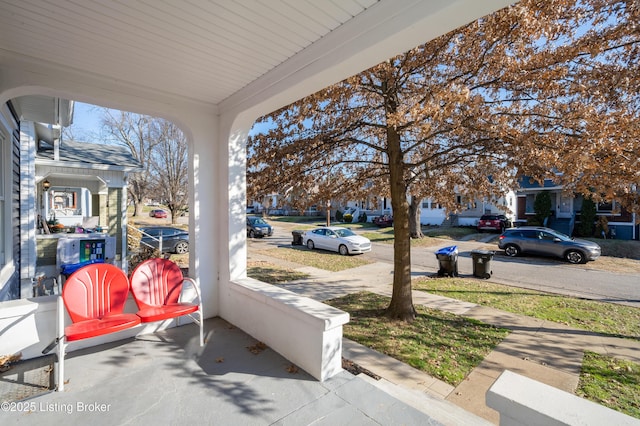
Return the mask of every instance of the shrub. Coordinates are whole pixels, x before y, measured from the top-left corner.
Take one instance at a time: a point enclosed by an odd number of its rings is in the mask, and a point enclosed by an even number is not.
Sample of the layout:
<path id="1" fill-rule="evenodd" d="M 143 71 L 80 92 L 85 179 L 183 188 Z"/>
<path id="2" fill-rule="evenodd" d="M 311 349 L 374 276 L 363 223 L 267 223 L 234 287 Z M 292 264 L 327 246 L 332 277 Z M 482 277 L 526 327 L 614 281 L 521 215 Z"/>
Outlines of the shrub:
<path id="1" fill-rule="evenodd" d="M 578 234 L 583 237 L 591 237 L 593 234 L 594 225 L 596 217 L 596 206 L 591 198 L 586 198 L 583 200 L 580 218 L 580 222 L 577 229 Z"/>
<path id="2" fill-rule="evenodd" d="M 343 221 L 346 223 L 352 223 L 353 218 L 352 214 L 348 213 L 343 215 Z"/>
<path id="3" fill-rule="evenodd" d="M 545 219 L 551 215 L 551 199 L 550 192 L 545 190 L 537 194 L 534 203 L 535 220 L 540 224 L 544 224 Z"/>
<path id="4" fill-rule="evenodd" d="M 364 212 L 362 212 L 359 217 L 358 221 L 362 223 L 366 223 L 367 221 L 367 214 Z"/>
<path id="5" fill-rule="evenodd" d="M 343 221 L 343 215 L 342 211 L 338 209 L 335 214 L 335 220 L 339 222 Z"/>

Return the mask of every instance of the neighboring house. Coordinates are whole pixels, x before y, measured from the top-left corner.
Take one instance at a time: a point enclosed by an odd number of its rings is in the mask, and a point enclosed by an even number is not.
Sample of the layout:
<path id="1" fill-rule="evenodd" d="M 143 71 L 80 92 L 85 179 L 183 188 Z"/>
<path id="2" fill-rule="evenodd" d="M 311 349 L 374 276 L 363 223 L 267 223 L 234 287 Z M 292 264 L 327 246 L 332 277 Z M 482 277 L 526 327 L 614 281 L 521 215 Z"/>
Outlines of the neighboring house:
<path id="1" fill-rule="evenodd" d="M 456 195 L 456 203 L 461 206 L 460 211 L 454 214 L 450 214 L 439 204 L 430 198 L 422 199 L 420 210 L 420 225 L 431 225 L 476 226 L 482 215 L 487 214 L 506 214 L 511 220 L 515 218 L 514 212 L 516 203 L 516 195 L 514 191 L 507 191 L 506 195 L 500 198 L 494 203 L 482 200 L 467 201 L 462 195 Z M 372 222 L 375 217 L 393 213 L 390 198 L 373 196 L 361 201 L 350 200 L 346 202 L 341 202 L 333 199 L 331 203 L 332 217 L 335 217 L 336 210 L 351 214 L 356 221 L 363 212 L 367 215 L 367 221 Z M 278 215 L 297 215 L 301 213 L 291 207 L 291 195 L 285 196 L 278 194 L 270 194 L 269 199 L 274 200 L 276 208 L 268 208 L 269 214 Z M 261 212 L 266 208 L 259 203 L 255 202 L 249 205 L 254 212 Z M 304 213 L 307 214 L 323 216 L 325 210 L 313 208 Z"/>
<path id="2" fill-rule="evenodd" d="M 552 215 L 548 220 L 547 226 L 569 235 L 573 233 L 576 223 L 580 223 L 580 212 L 582 208 L 583 195 L 577 194 L 565 194 L 562 185 L 556 183 L 551 179 L 545 179 L 542 185 L 526 176 L 519 179 L 520 188 L 517 192 L 517 199 L 516 220 L 523 223 L 534 217 L 534 204 L 536 196 L 542 191 L 548 191 L 551 197 Z M 636 223 L 636 214 L 627 211 L 619 206 L 615 201 L 607 203 L 600 203 L 596 205 L 596 212 L 598 217 L 603 217 L 607 219 L 610 233 L 605 237 L 629 240 L 639 240 L 639 227 Z"/>
<path id="3" fill-rule="evenodd" d="M 58 242 L 61 238 L 85 238 L 84 228 L 100 231 L 115 247 L 115 258 L 110 260 L 122 266 L 126 257 L 126 177 L 129 172 L 141 170 L 139 164 L 124 147 L 83 143 L 63 140 L 61 136 L 62 127 L 71 124 L 73 115 L 73 102 L 44 96 L 25 96 L 13 100 L 3 106 L 3 120 L 0 127 L 0 135 L 11 135 L 14 145 L 10 156 L 15 169 L 11 192 L 20 196 L 3 199 L 15 204 L 19 217 L 14 219 L 13 239 L 20 243 L 10 248 L 14 274 L 0 277 L 0 301 L 26 298 L 59 292 L 59 288 L 51 284 L 59 275 Z M 38 294 L 33 293 L 38 280 L 48 280 L 47 289 Z"/>

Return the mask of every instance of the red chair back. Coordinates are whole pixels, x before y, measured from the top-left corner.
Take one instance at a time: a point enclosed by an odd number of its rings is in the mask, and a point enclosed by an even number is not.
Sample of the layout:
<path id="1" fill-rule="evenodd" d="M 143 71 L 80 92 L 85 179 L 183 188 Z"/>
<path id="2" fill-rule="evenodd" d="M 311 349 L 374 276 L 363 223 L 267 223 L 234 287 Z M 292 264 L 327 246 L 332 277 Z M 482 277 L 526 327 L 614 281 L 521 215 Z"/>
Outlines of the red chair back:
<path id="1" fill-rule="evenodd" d="M 102 318 L 108 314 L 115 314 L 122 313 L 124 309 L 129 290 L 129 281 L 123 271 L 111 264 L 92 264 L 79 269 L 68 278 L 64 284 L 62 292 L 62 297 L 67 310 L 73 322 Z"/>
<path id="2" fill-rule="evenodd" d="M 133 272 L 130 280 L 132 293 L 140 309 L 151 307 L 158 307 L 170 304 L 178 303 L 183 283 L 183 275 L 181 269 L 171 260 L 159 258 L 155 258 L 146 261 L 137 266 Z"/>

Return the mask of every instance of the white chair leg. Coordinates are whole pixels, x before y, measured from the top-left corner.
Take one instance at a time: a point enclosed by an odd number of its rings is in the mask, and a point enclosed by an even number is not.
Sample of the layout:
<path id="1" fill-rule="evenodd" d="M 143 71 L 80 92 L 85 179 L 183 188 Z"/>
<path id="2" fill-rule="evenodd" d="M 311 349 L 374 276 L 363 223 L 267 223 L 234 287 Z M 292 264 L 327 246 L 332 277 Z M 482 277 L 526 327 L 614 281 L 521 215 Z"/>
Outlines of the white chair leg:
<path id="1" fill-rule="evenodd" d="M 200 336 L 200 345 L 201 347 L 204 346 L 204 333 L 203 329 L 204 323 L 202 313 L 200 310 L 200 315 L 199 328 L 200 328 L 199 332 Z"/>
<path id="2" fill-rule="evenodd" d="M 64 307 L 62 297 L 58 296 L 57 313 L 57 340 L 58 338 L 57 347 L 57 369 L 55 370 L 57 391 L 64 391 L 64 361 L 66 346 L 66 339 L 64 335 Z"/>

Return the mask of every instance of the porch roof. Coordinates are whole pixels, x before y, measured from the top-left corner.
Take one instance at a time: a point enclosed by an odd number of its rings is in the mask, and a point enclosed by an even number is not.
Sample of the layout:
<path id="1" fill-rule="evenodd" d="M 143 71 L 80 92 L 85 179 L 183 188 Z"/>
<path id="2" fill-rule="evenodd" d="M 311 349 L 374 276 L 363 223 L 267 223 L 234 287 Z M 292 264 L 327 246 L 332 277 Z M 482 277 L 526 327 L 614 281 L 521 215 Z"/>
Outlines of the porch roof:
<path id="1" fill-rule="evenodd" d="M 43 65 L 65 75 L 79 86 L 83 83 L 71 75 L 87 76 L 100 81 L 100 89 L 106 93 L 115 88 L 120 92 L 159 99 L 171 104 L 188 100 L 200 105 L 233 107 L 257 95 L 272 95 L 300 82 L 298 75 L 325 69 L 325 76 L 315 77 L 315 91 L 506 5 L 512 2 L 504 0 L 477 1 L 471 0 L 426 1 L 408 0 L 301 0 L 293 2 L 274 2 L 214 0 L 195 0 L 181 6 L 173 2 L 104 2 L 100 0 L 77 2 L 66 0 L 5 0 L 0 6 L 0 69 L 9 64 L 41 74 Z M 282 99 L 281 106 L 296 99 Z"/>
<path id="2" fill-rule="evenodd" d="M 54 147 L 45 142 L 41 142 L 40 147 L 36 154 L 36 164 L 44 164 L 69 167 L 74 165 L 77 167 L 88 168 L 115 169 L 123 171 L 143 171 L 141 164 L 137 159 L 133 157 L 129 149 L 118 145 L 97 144 L 64 140 L 59 147 L 59 161 L 54 160 Z"/>

